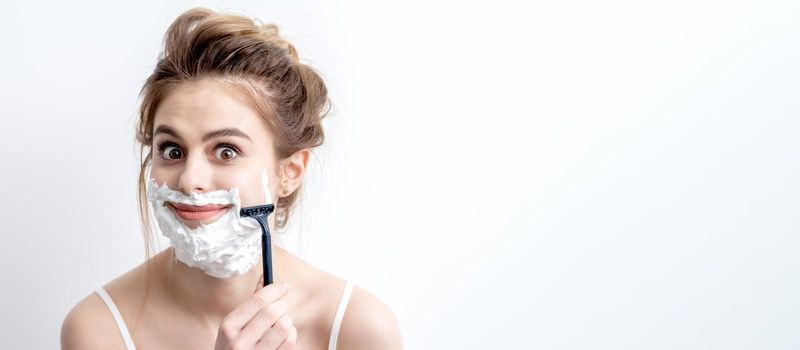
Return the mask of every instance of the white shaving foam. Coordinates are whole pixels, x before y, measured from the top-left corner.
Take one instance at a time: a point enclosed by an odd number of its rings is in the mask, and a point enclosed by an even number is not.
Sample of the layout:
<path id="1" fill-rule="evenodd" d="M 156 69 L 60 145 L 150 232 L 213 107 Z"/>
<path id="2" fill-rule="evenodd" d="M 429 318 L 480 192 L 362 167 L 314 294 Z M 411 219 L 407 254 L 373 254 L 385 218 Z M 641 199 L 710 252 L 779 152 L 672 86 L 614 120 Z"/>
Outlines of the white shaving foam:
<path id="1" fill-rule="evenodd" d="M 188 195 L 168 188 L 165 183 L 159 186 L 155 180 L 149 177 L 148 170 L 147 197 L 153 211 L 158 227 L 162 234 L 169 239 L 170 243 L 175 249 L 176 259 L 191 267 L 202 269 L 208 275 L 219 278 L 225 278 L 245 274 L 258 262 L 261 255 L 261 228 L 254 218 L 240 217 L 241 206 L 238 186 L 228 190 L 221 190 L 205 193 L 192 193 Z M 195 229 L 188 228 L 164 203 L 169 202 L 198 206 L 209 205 L 233 205 L 220 218 L 209 224 L 201 224 Z M 262 186 L 265 196 L 265 204 L 272 204 L 272 196 L 269 190 L 267 169 L 262 172 Z"/>

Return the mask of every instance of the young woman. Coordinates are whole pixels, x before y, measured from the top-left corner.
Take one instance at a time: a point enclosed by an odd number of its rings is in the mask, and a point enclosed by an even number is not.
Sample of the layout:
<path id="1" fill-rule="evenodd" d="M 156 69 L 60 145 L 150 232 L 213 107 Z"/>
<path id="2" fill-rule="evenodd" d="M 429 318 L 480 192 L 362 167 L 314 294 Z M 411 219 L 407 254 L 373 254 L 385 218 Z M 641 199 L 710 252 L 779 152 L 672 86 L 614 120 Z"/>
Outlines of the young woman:
<path id="1" fill-rule="evenodd" d="M 299 193 L 312 148 L 322 145 L 324 137 L 321 121 L 328 109 L 327 89 L 318 73 L 300 62 L 294 47 L 279 36 L 277 27 L 236 15 L 220 14 L 201 7 L 183 13 L 169 27 L 158 63 L 141 90 L 142 100 L 136 135 L 143 153 L 139 181 L 139 205 L 148 257 L 144 263 L 103 286 L 78 303 L 65 318 L 62 328 L 62 349 L 248 349 L 402 349 L 398 325 L 392 312 L 381 300 L 356 285 L 308 264 L 276 244 L 272 248 L 274 283 L 263 288 L 259 230 L 253 219 L 239 217 L 238 208 L 274 203 L 277 210 L 268 219 L 271 233 L 284 227 Z M 170 247 L 157 254 L 153 251 L 152 214 L 160 231 L 171 240 Z"/>

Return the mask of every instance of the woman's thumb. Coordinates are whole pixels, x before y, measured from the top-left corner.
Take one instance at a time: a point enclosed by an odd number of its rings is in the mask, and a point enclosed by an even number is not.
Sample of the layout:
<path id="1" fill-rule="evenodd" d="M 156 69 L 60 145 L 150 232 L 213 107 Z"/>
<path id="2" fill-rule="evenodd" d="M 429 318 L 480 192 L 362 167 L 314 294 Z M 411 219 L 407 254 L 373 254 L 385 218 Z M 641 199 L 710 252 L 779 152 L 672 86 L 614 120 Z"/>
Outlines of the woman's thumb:
<path id="1" fill-rule="evenodd" d="M 264 276 L 263 273 L 262 273 L 258 281 L 256 286 L 256 290 L 257 290 L 263 287 L 264 280 Z"/>

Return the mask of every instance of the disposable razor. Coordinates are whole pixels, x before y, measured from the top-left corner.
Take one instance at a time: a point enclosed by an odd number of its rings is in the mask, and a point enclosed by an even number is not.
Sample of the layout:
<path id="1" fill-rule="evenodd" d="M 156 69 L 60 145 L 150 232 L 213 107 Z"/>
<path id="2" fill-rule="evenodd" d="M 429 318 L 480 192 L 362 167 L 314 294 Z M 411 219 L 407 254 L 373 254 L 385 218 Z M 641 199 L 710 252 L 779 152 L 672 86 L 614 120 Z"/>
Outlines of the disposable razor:
<path id="1" fill-rule="evenodd" d="M 262 245 L 262 264 L 264 276 L 264 286 L 266 286 L 273 283 L 272 263 L 271 244 L 270 240 L 271 238 L 268 223 L 268 216 L 274 211 L 274 204 L 263 205 L 243 208 L 239 211 L 241 216 L 254 218 L 260 225 L 262 233 L 261 237 Z"/>

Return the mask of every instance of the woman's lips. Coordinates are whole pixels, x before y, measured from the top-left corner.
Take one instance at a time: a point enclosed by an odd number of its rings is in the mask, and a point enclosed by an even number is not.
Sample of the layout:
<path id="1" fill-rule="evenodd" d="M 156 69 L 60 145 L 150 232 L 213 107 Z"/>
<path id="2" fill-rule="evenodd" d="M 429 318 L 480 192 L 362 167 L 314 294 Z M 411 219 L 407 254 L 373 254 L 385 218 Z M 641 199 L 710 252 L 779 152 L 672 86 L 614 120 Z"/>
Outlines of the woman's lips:
<path id="1" fill-rule="evenodd" d="M 180 219 L 191 221 L 202 221 L 213 217 L 216 215 L 224 212 L 232 206 L 230 205 L 213 205 L 197 206 L 168 202 L 169 205 Z"/>

